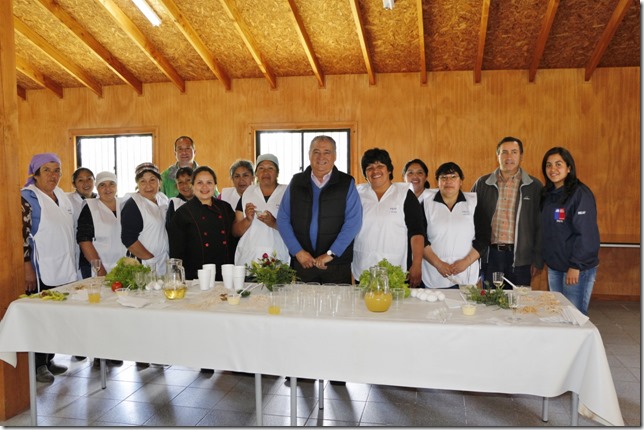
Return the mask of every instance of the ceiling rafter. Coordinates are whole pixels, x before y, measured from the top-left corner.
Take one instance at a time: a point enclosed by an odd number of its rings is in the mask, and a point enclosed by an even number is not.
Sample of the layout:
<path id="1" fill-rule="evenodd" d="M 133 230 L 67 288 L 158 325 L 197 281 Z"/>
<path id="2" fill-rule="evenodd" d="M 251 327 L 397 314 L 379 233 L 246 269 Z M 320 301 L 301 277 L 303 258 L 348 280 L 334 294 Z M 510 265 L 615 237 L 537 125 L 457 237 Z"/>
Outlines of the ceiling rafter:
<path id="1" fill-rule="evenodd" d="M 369 78 L 369 85 L 375 85 L 375 74 L 373 68 L 371 56 L 367 46 L 365 30 L 362 17 L 356 0 L 350 0 L 349 3 L 350 3 L 358 37 L 363 57 Z"/>
<path id="2" fill-rule="evenodd" d="M 423 10 L 423 0 L 416 0 L 417 8 L 418 29 L 419 33 L 419 45 L 420 59 L 419 57 L 420 65 L 420 72 L 421 84 L 427 84 L 427 64 L 426 60 L 425 39 L 424 37 L 425 33 L 424 29 Z"/>
<path id="3" fill-rule="evenodd" d="M 19 85 L 17 85 L 17 96 L 25 100 L 27 99 L 26 90 L 25 88 Z"/>
<path id="4" fill-rule="evenodd" d="M 54 0 L 39 0 L 40 4 L 60 21 L 82 42 L 118 76 L 122 80 L 129 85 L 140 95 L 142 94 L 142 82 L 137 78 L 107 49 L 97 40 L 79 23 L 71 16 Z"/>
<path id="5" fill-rule="evenodd" d="M 556 15 L 560 0 L 549 0 L 547 8 L 537 40 L 535 48 L 530 65 L 529 72 L 529 82 L 534 82 L 539 64 L 540 64 L 551 29 Z"/>
<path id="6" fill-rule="evenodd" d="M 308 34 L 305 28 L 294 0 L 287 0 L 289 7 L 289 14 L 293 19 L 297 33 L 312 69 L 318 81 L 320 88 L 325 88 L 325 77 L 322 71 Z"/>
<path id="7" fill-rule="evenodd" d="M 474 68 L 474 82 L 479 84 L 481 80 L 482 66 L 484 53 L 488 22 L 489 14 L 490 0 L 483 0 L 482 5 L 482 9 L 480 25 L 479 32 L 478 44 L 476 56 L 476 60 Z"/>
<path id="8" fill-rule="evenodd" d="M 185 92 L 185 81 L 178 73 L 170 63 L 145 36 L 141 31 L 112 0 L 98 0 L 99 3 L 109 12 L 120 27 L 143 51 L 172 82 L 179 88 L 182 93 Z"/>
<path id="9" fill-rule="evenodd" d="M 56 83 L 50 78 L 37 70 L 25 59 L 17 55 L 16 56 L 16 69 L 23 74 L 33 81 L 42 86 L 46 88 L 55 94 L 62 99 L 63 97 L 63 89 Z"/>
<path id="10" fill-rule="evenodd" d="M 617 29 L 621 23 L 632 0 L 620 0 L 604 30 L 601 37 L 592 54 L 585 68 L 585 81 L 589 81 L 594 71 L 601 60 Z"/>
<path id="11" fill-rule="evenodd" d="M 272 69 L 265 60 L 258 47 L 247 26 L 241 16 L 239 12 L 235 7 L 230 0 L 220 0 L 221 4 L 237 30 L 250 53 L 263 74 L 268 81 L 272 89 L 276 89 L 276 77 Z"/>
<path id="12" fill-rule="evenodd" d="M 174 23 L 184 35 L 188 41 L 213 73 L 222 83 L 227 91 L 231 89 L 231 80 L 225 70 L 220 66 L 212 53 L 195 30 L 189 21 L 179 9 L 173 0 L 159 0 L 171 16 Z"/>
<path id="13" fill-rule="evenodd" d="M 62 54 L 52 46 L 41 36 L 31 29 L 21 20 L 14 16 L 14 23 L 15 29 L 45 53 L 49 57 L 62 67 L 76 79 L 84 85 L 94 91 L 100 98 L 102 95 L 102 87 L 95 79 L 77 65 Z"/>

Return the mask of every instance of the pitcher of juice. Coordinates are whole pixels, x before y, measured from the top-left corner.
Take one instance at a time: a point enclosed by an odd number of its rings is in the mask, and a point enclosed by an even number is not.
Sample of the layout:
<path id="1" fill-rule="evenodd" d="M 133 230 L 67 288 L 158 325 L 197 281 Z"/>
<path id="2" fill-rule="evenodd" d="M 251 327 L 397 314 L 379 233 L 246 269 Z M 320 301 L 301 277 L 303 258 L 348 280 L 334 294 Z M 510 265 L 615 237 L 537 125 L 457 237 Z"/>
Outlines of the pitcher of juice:
<path id="1" fill-rule="evenodd" d="M 182 264 L 182 259 L 171 258 L 166 261 L 166 270 L 163 289 L 167 298 L 172 299 L 184 297 L 186 288 L 185 281 L 185 270 Z"/>
<path id="2" fill-rule="evenodd" d="M 372 266 L 370 269 L 370 276 L 364 298 L 368 310 L 375 312 L 384 312 L 388 310 L 392 303 L 392 295 L 389 286 L 387 269 L 379 266 Z"/>

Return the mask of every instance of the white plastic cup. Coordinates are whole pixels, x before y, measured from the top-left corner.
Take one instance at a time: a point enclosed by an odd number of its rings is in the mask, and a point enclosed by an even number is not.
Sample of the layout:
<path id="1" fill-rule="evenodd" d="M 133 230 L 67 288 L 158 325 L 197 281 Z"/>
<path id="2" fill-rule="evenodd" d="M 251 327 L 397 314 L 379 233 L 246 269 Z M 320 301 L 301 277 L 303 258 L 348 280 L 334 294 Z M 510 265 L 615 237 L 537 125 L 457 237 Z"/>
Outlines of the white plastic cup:
<path id="1" fill-rule="evenodd" d="M 235 265 L 233 264 L 223 264 L 221 267 L 222 273 L 222 277 L 224 285 L 225 288 L 233 290 L 232 289 L 234 288 L 233 277 L 233 272 Z"/>
<path id="2" fill-rule="evenodd" d="M 215 284 L 215 280 L 217 271 L 217 268 L 216 264 L 204 264 L 203 267 L 204 270 L 210 270 L 210 277 L 209 284 L 208 288 L 214 288 Z"/>
<path id="3" fill-rule="evenodd" d="M 235 265 L 233 271 L 234 278 L 235 277 L 241 276 L 245 277 L 246 275 L 246 266 L 244 265 Z"/>
<path id="4" fill-rule="evenodd" d="M 211 272 L 213 272 L 209 269 L 198 269 L 198 273 L 199 285 L 201 290 L 208 290 L 210 287 Z"/>

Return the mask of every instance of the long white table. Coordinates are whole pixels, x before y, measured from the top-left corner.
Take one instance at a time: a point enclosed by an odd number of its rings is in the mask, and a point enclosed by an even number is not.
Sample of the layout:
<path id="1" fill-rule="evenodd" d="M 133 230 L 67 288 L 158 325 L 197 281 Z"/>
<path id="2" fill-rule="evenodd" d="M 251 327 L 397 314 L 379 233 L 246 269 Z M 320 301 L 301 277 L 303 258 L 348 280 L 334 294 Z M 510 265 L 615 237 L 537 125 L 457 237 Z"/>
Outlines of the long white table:
<path id="1" fill-rule="evenodd" d="M 161 293 L 151 299 L 152 303 L 142 308 L 125 307 L 118 303 L 116 295 L 105 287 L 100 304 L 90 304 L 77 298 L 76 283 L 59 288 L 73 293 L 67 301 L 56 302 L 25 298 L 14 301 L 0 323 L 0 359 L 16 366 L 16 352 L 49 352 L 143 362 L 159 362 L 197 368 L 207 368 L 265 374 L 400 386 L 555 397 L 569 391 L 579 395 L 579 412 L 604 424 L 624 425 L 601 336 L 591 321 L 579 327 L 563 323 L 546 323 L 531 315 L 522 315 L 522 321 L 512 324 L 505 320 L 511 311 L 479 305 L 475 317 L 464 316 L 458 308 L 450 309 L 451 315 L 447 323 L 440 323 L 434 312 L 441 303 L 429 303 L 408 297 L 399 310 L 382 313 L 370 313 L 361 302 L 353 313 L 343 305 L 337 315 L 313 316 L 285 308 L 280 316 L 270 315 L 257 290 L 236 307 L 219 301 L 217 290 L 202 291 L 191 285 L 185 300 L 160 302 Z M 447 303 L 454 304 L 458 291 L 446 291 Z M 557 298 L 564 304 L 570 303 L 557 292 Z M 34 381 L 31 388 L 35 399 Z"/>

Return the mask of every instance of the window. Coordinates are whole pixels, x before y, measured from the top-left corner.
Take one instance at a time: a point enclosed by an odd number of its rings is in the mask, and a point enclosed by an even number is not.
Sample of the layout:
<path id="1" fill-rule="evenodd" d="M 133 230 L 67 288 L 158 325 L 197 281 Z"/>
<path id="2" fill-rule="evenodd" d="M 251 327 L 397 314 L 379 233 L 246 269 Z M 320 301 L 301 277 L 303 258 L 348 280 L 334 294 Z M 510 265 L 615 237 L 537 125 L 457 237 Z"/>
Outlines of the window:
<path id="1" fill-rule="evenodd" d="M 350 129 L 326 129 L 324 130 L 282 130 L 276 131 L 256 130 L 256 150 L 257 156 L 266 153 L 274 154 L 278 158 L 280 165 L 278 180 L 279 184 L 289 184 L 292 177 L 309 166 L 309 149 L 311 141 L 314 137 L 321 135 L 328 135 L 336 141 L 336 160 L 335 165 L 339 170 L 349 174 L 350 158 Z"/>
<path id="2" fill-rule="evenodd" d="M 123 196 L 128 193 L 135 192 L 136 185 L 134 177 L 135 166 L 143 162 L 149 162 L 153 160 L 153 153 L 152 148 L 153 138 L 152 134 L 137 134 L 135 135 L 112 135 L 90 136 L 76 136 L 77 161 L 78 167 L 82 166 L 91 169 L 95 176 L 102 171 L 109 171 L 115 173 L 118 178 L 118 195 Z"/>

